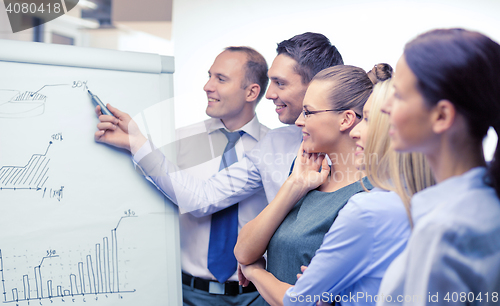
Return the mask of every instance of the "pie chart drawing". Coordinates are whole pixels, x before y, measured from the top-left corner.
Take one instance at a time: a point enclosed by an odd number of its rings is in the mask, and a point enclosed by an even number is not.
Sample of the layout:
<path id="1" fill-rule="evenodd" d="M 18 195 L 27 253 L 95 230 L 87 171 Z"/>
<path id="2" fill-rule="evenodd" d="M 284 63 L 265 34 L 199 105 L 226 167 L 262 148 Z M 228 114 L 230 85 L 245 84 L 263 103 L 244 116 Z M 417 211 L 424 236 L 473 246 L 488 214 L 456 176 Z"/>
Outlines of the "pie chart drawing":
<path id="1" fill-rule="evenodd" d="M 15 90 L 0 90 L 0 118 L 28 118 L 42 115 L 45 110 L 45 104 L 47 96 L 35 92 L 25 91 L 23 92 Z"/>

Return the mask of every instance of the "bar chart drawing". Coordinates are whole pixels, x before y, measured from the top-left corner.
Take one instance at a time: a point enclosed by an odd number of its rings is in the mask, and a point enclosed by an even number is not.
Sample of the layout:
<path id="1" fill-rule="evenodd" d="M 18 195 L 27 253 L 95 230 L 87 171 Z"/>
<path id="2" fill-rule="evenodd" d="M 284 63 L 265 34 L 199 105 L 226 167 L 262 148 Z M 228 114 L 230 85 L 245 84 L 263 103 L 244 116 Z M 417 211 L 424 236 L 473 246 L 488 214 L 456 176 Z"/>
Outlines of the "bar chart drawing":
<path id="1" fill-rule="evenodd" d="M 42 257 L 37 265 L 33 267 L 33 271 L 26 271 L 26 274 L 13 276 L 18 281 L 18 287 L 13 287 L 9 290 L 9 282 L 5 276 L 6 268 L 8 265 L 8 257 L 4 257 L 4 250 L 0 250 L 0 270 L 2 286 L 3 303 L 14 303 L 34 301 L 39 301 L 50 299 L 91 295 L 135 293 L 136 289 L 121 289 L 119 267 L 118 240 L 117 231 L 120 224 L 124 219 L 137 217 L 134 212 L 133 216 L 129 211 L 128 215 L 121 217 L 116 226 L 111 230 L 110 237 L 103 237 L 101 242 L 95 244 L 95 253 L 85 255 L 85 257 L 75 265 L 77 267 L 76 271 L 72 271 L 60 272 L 59 275 L 51 277 L 45 275 L 44 271 L 46 271 L 50 262 L 57 259 L 61 259 L 64 256 L 52 250 L 48 250 L 46 256 Z M 53 266 L 59 266 L 59 264 L 54 264 Z M 17 271 L 20 269 L 9 269 Z M 62 281 L 54 280 L 56 279 L 62 279 Z"/>
<path id="2" fill-rule="evenodd" d="M 50 141 L 47 148 L 43 154 L 33 154 L 25 166 L 2 166 L 0 169 L 0 190 L 33 190 L 37 191 L 42 189 L 48 179 L 48 175 L 50 159 L 47 154 L 53 141 Z"/>
<path id="3" fill-rule="evenodd" d="M 53 45 L 54 49 L 45 49 L 41 44 L 3 41 L 0 53 L 0 66 L 7 75 L 0 84 L 0 260 L 2 267 L 0 277 L 0 306 L 125 306 L 148 305 L 182 306 L 182 298 L 180 237 L 178 222 L 178 208 L 130 165 L 130 153 L 98 143 L 93 138 L 99 120 L 88 92 L 88 88 L 104 102 L 126 110 L 133 116 L 143 114 L 149 126 L 162 128 L 155 134 L 163 140 L 175 137 L 175 128 L 173 120 L 155 120 L 165 116 L 173 119 L 173 58 L 147 54 L 121 52 Z M 138 217 L 127 217 L 119 220 L 129 208 L 135 208 Z M 123 60 L 113 64 L 114 59 L 124 59 L 132 65 L 123 65 Z M 47 255 L 47 249 L 56 251 Z"/>

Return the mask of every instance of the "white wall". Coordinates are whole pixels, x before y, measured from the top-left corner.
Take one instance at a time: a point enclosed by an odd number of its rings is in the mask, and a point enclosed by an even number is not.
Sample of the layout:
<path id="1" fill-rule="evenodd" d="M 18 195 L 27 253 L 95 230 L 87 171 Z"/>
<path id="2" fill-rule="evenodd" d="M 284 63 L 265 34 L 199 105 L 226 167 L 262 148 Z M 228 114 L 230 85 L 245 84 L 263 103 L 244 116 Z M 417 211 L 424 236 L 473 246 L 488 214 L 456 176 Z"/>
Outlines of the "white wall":
<path id="1" fill-rule="evenodd" d="M 496 0 L 353 0 L 237 0 L 175 0 L 173 10 L 173 37 L 176 71 L 174 75 L 176 126 L 181 127 L 205 119 L 206 96 L 202 88 L 207 79 L 207 72 L 216 56 L 225 47 L 231 45 L 247 45 L 253 47 L 264 55 L 270 65 L 275 56 L 276 44 L 297 34 L 309 31 L 325 34 L 337 47 L 343 56 L 345 63 L 369 69 L 376 63 L 385 62 L 395 65 L 406 42 L 421 32 L 438 27 L 461 27 L 481 31 L 500 43 L 500 1 Z M 272 101 L 263 99 L 258 107 L 257 111 L 260 121 L 272 128 L 280 126 Z"/>
<path id="2" fill-rule="evenodd" d="M 169 40 L 144 32 L 135 30 L 135 29 L 118 23 L 115 27 L 109 28 L 90 29 L 85 32 L 87 34 L 84 46 L 88 47 L 112 49 L 123 51 L 150 53 L 173 56 L 173 48 L 172 44 Z"/>

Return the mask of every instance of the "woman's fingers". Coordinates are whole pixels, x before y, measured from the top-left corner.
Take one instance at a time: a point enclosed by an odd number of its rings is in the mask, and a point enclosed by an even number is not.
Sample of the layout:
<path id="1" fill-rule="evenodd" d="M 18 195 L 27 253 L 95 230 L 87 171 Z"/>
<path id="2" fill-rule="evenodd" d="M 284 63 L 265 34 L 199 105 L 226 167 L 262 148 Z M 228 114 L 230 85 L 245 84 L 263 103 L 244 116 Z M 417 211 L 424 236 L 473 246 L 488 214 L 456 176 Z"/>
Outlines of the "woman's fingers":
<path id="1" fill-rule="evenodd" d="M 318 166 L 322 165 L 322 164 L 325 159 L 325 154 L 323 153 L 319 153 L 315 161 L 315 162 Z"/>
<path id="2" fill-rule="evenodd" d="M 328 164 L 328 163 L 327 159 L 323 157 L 322 163 L 321 166 L 322 166 L 321 171 L 320 173 L 322 182 L 325 182 L 328 178 L 328 176 L 330 172 L 330 167 Z"/>

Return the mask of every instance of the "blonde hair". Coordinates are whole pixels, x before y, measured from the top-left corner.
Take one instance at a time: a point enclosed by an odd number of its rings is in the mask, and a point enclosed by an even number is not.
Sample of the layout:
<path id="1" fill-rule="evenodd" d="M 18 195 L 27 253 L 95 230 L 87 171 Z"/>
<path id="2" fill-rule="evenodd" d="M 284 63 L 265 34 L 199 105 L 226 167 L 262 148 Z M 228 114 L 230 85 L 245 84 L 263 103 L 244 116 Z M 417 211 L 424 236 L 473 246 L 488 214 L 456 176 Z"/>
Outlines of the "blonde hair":
<path id="1" fill-rule="evenodd" d="M 422 153 L 399 153 L 390 148 L 389 126 L 389 116 L 381 111 L 382 106 L 388 98 L 392 95 L 393 91 L 392 80 L 389 80 L 376 84 L 372 93 L 372 99 L 369 118 L 367 139 L 364 152 L 365 159 L 364 161 L 367 177 L 374 187 L 396 192 L 401 198 L 405 206 L 410 222 L 413 227 L 410 206 L 410 199 L 415 193 L 435 184 L 434 178 L 431 172 L 430 167 Z"/>

